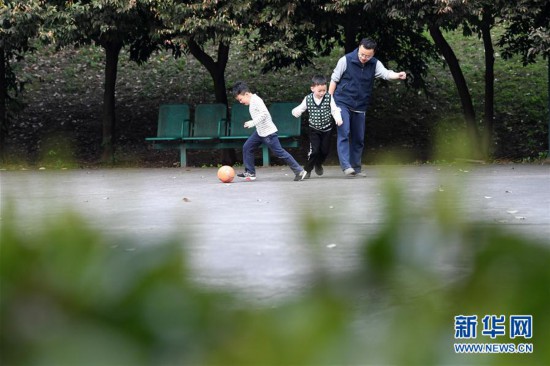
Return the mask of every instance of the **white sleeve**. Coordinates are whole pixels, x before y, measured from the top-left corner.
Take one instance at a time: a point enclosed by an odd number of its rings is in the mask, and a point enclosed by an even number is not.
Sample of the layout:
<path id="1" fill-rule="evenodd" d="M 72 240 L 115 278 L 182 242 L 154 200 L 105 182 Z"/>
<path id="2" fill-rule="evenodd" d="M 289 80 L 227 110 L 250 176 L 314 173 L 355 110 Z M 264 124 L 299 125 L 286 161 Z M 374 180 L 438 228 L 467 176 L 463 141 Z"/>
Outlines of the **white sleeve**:
<path id="1" fill-rule="evenodd" d="M 293 116 L 297 118 L 301 116 L 307 109 L 307 105 L 306 98 L 308 97 L 304 97 L 304 98 L 300 105 L 294 108 L 291 112 Z"/>
<path id="2" fill-rule="evenodd" d="M 331 76 L 331 81 L 338 83 L 340 80 L 342 75 L 346 69 L 347 67 L 347 63 L 345 55 L 338 60 L 336 67 L 335 67 Z"/>
<path id="3" fill-rule="evenodd" d="M 377 78 L 381 78 L 386 80 L 390 80 L 390 74 L 394 72 L 391 70 L 386 69 L 386 68 L 382 63 L 381 61 L 377 60 L 377 62 L 375 72 L 375 77 Z"/>
<path id="4" fill-rule="evenodd" d="M 330 101 L 331 113 L 335 121 L 341 121 L 342 119 L 341 114 L 341 110 L 336 104 L 332 95 Z"/>

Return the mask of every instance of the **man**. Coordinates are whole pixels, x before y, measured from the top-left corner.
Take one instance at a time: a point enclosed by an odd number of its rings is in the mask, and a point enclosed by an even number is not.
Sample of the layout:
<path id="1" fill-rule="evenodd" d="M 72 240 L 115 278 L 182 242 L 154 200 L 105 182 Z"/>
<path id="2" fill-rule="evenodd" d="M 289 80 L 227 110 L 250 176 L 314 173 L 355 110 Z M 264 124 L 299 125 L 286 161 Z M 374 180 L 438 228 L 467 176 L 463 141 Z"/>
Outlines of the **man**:
<path id="1" fill-rule="evenodd" d="M 361 174 L 361 159 L 364 146 L 365 124 L 365 116 L 371 97 L 375 78 L 381 78 L 387 80 L 406 79 L 406 72 L 396 72 L 386 69 L 382 63 L 374 57 L 377 42 L 369 39 L 363 39 L 355 50 L 340 58 L 332 74 L 329 89 L 329 93 L 333 95 L 335 101 L 341 112 L 343 123 L 337 129 L 338 134 L 337 141 L 337 150 L 342 170 L 347 177 L 353 177 Z"/>

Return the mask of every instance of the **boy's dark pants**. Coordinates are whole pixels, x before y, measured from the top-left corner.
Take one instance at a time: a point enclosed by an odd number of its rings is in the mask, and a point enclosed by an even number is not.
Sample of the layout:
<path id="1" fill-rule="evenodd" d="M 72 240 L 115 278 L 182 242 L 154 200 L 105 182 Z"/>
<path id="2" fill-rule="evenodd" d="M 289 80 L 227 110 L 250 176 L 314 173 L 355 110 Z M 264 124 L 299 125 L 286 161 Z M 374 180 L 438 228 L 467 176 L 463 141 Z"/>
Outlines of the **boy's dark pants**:
<path id="1" fill-rule="evenodd" d="M 317 130 L 310 127 L 309 132 L 310 150 L 308 154 L 308 159 L 304 167 L 304 168 L 308 173 L 312 171 L 315 166 L 320 167 L 325 161 L 329 153 L 330 149 L 332 130 L 324 131 Z"/>

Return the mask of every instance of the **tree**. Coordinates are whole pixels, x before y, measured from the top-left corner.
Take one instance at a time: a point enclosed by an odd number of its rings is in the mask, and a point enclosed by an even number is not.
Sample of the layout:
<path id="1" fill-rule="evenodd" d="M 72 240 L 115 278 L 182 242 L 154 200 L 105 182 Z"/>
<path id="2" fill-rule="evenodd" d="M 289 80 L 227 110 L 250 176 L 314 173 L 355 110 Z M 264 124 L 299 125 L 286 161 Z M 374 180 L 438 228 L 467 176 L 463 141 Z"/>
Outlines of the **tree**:
<path id="1" fill-rule="evenodd" d="M 165 32 L 170 33 L 171 43 L 177 57 L 182 53 L 190 53 L 206 68 L 212 78 L 216 102 L 228 105 L 227 89 L 225 77 L 225 72 L 228 61 L 231 43 L 236 37 L 245 33 L 252 11 L 253 1 L 248 0 L 236 1 L 191 1 L 185 2 L 170 0 L 159 3 L 159 14 L 166 27 Z M 235 149 L 223 149 L 221 158 L 223 165 L 232 165 L 236 160 Z"/>
<path id="2" fill-rule="evenodd" d="M 543 0 L 519 0 L 512 4 L 504 3 L 501 14 L 505 27 L 505 31 L 498 41 L 498 45 L 503 48 L 502 57 L 509 58 L 516 54 L 521 56 L 524 65 L 534 62 L 539 55 L 546 59 L 550 58 L 550 2 Z"/>
<path id="3" fill-rule="evenodd" d="M 492 28 L 504 19 L 514 19 L 514 29 L 505 34 L 511 45 L 516 43 L 511 39 L 518 40 L 523 46 L 527 44 L 515 37 L 518 33 L 525 34 L 517 29 L 529 28 L 530 17 L 534 18 L 539 30 L 545 28 L 548 35 L 548 3 L 541 0 L 526 0 L 512 4 L 506 1 L 472 0 L 427 0 L 405 1 L 397 0 L 383 2 L 387 7 L 387 11 L 390 16 L 408 17 L 416 19 L 419 25 L 425 25 L 436 45 L 448 64 L 456 86 L 461 101 L 466 124 L 474 146 L 479 148 L 474 154 L 484 157 L 490 153 L 493 144 L 494 116 L 494 51 L 491 33 Z M 473 101 L 459 63 L 451 47 L 445 39 L 442 30 L 456 30 L 461 26 L 466 36 L 476 33 L 483 42 L 485 58 L 484 128 L 483 135 L 478 129 Z M 373 0 L 366 3 L 383 3 L 379 0 Z M 517 47 L 523 50 L 527 58 L 527 51 L 521 47 Z"/>
<path id="4" fill-rule="evenodd" d="M 417 24 L 427 28 L 436 46 L 445 59 L 455 82 L 461 102 L 466 123 L 471 137 L 473 141 L 479 142 L 479 133 L 477 129 L 475 118 L 475 111 L 466 80 L 460 66 L 458 59 L 443 34 L 443 30 L 453 30 L 457 28 L 460 21 L 461 14 L 457 12 L 452 12 L 451 1 L 427 0 L 422 0 L 410 2 L 406 1 L 397 0 L 387 2 L 387 11 L 390 16 L 397 17 L 410 17 L 416 20 Z M 379 0 L 374 0 L 371 2 L 375 3 Z"/>
<path id="5" fill-rule="evenodd" d="M 343 46 L 346 53 L 356 48 L 361 38 L 368 37 L 376 39 L 379 45 L 378 55 L 381 59 L 394 61 L 399 69 L 405 69 L 414 76 L 407 81 L 414 87 L 423 87 L 429 61 L 437 60 L 438 56 L 432 44 L 423 34 L 422 28 L 407 18 L 395 18 L 387 16 L 384 3 L 365 7 L 365 1 L 296 1 L 290 2 L 271 0 L 264 3 L 256 22 L 252 36 L 247 39 L 248 49 L 254 60 L 261 62 L 264 66 L 264 71 L 293 65 L 299 68 L 310 63 L 318 55 L 328 55 L 336 46 Z"/>
<path id="6" fill-rule="evenodd" d="M 550 3 L 545 0 L 521 0 L 511 4 L 504 4 L 502 13 L 502 17 L 506 28 L 504 33 L 498 42 L 498 45 L 503 48 L 502 58 L 508 59 L 515 55 L 520 55 L 524 65 L 535 62 L 540 54 L 548 63 L 548 108 L 549 112 L 548 119 L 548 154 L 550 157 Z"/>
<path id="7" fill-rule="evenodd" d="M 233 39 L 243 31 L 250 13 L 252 1 L 188 1 L 184 2 L 171 0 L 162 2 L 159 8 L 160 16 L 172 36 L 172 40 L 175 46 L 180 48 L 185 53 L 190 53 L 207 69 L 213 80 L 216 102 L 228 104 L 227 91 L 225 79 L 225 72 L 229 56 L 230 45 Z M 215 47 L 213 53 L 210 45 Z"/>
<path id="8" fill-rule="evenodd" d="M 476 32 L 484 45 L 485 70 L 484 85 L 485 83 L 484 100 L 484 127 L 481 150 L 484 155 L 490 154 L 492 150 L 494 134 L 494 83 L 495 77 L 494 72 L 495 54 L 491 32 L 498 20 L 499 10 L 501 6 L 500 1 L 481 0 L 470 1 L 462 25 L 463 32 L 465 36 L 470 36 Z"/>
<path id="9" fill-rule="evenodd" d="M 494 51 L 491 30 L 498 22 L 503 22 L 507 30 L 499 42 L 500 46 L 509 45 L 504 51 L 504 57 L 517 53 L 522 54 L 524 63 L 532 60 L 546 48 L 546 56 L 548 52 L 549 3 L 542 0 L 524 0 L 519 2 L 480 0 L 461 1 L 453 0 L 430 0 L 400 1 L 383 1 L 387 7 L 388 15 L 415 18 L 418 23 L 425 25 L 447 63 L 455 81 L 462 105 L 465 119 L 474 147 L 480 146 L 475 154 L 485 157 L 491 152 L 493 144 L 494 116 Z M 472 99 L 458 61 L 451 47 L 443 36 L 442 30 L 454 30 L 461 26 L 466 36 L 476 33 L 483 40 L 485 59 L 484 127 L 483 134 L 478 130 Z M 378 0 L 373 0 L 366 3 L 383 3 Z"/>
<path id="10" fill-rule="evenodd" d="M 26 53 L 33 50 L 32 43 L 32 39 L 38 36 L 39 31 L 43 18 L 43 12 L 39 5 L 38 1 L 31 0 L 25 1 L 0 1 L 0 32 L 1 36 L 0 41 L 0 160 L 3 161 L 4 157 L 4 147 L 5 137 L 9 130 L 9 126 L 10 104 L 15 104 L 16 100 L 14 96 L 23 88 L 25 82 L 17 79 L 12 66 L 13 61 L 17 62 L 22 60 Z"/>
<path id="11" fill-rule="evenodd" d="M 130 58 L 137 62 L 144 62 L 162 43 L 162 38 L 157 31 L 161 26 L 154 12 L 154 0 L 94 0 L 72 1 L 54 1 L 49 2 L 56 8 L 57 15 L 51 19 L 50 26 L 54 32 L 57 45 L 61 47 L 72 45 L 77 46 L 94 43 L 105 49 L 105 83 L 103 100 L 102 127 L 102 162 L 113 162 L 115 155 L 115 147 L 116 107 L 115 94 L 119 54 L 123 47 L 127 46 L 130 50 Z"/>
<path id="12" fill-rule="evenodd" d="M 486 118 L 491 120 L 489 125 L 492 130 L 492 98 L 493 89 L 492 84 L 494 77 L 492 73 L 492 66 L 494 62 L 492 44 L 489 31 L 494 23 L 495 14 L 490 2 L 480 1 L 454 0 L 419 0 L 413 1 L 391 0 L 383 2 L 386 6 L 387 12 L 390 16 L 410 18 L 415 20 L 419 26 L 426 27 L 439 51 L 446 61 L 455 83 L 462 106 L 465 122 L 473 148 L 472 154 L 476 157 L 483 157 L 487 156 L 486 144 L 482 143 L 481 133 L 478 128 L 473 101 L 464 75 L 461 68 L 460 63 L 451 46 L 444 37 L 443 31 L 454 30 L 458 29 L 460 25 L 469 24 L 479 32 L 484 41 L 486 55 L 486 64 L 488 68 L 486 72 L 486 88 L 491 89 L 488 95 L 486 91 Z M 371 0 L 366 3 L 381 4 L 381 0 Z M 480 17 L 474 18 L 476 14 Z"/>

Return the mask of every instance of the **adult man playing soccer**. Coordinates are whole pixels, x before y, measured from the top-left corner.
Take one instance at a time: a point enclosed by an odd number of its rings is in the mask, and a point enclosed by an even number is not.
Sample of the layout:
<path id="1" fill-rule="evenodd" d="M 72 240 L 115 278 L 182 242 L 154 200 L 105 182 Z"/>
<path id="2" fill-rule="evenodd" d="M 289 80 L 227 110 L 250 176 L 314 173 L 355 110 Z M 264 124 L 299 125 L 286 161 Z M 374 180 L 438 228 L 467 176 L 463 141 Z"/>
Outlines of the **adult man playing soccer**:
<path id="1" fill-rule="evenodd" d="M 329 89 L 329 93 L 333 95 L 337 106 L 341 109 L 342 125 L 338 126 L 337 149 L 341 167 L 345 175 L 351 177 L 361 174 L 361 159 L 364 146 L 365 124 L 365 116 L 371 97 L 375 78 L 381 78 L 387 80 L 399 79 L 403 80 L 407 78 L 405 72 L 396 72 L 386 69 L 382 63 L 374 57 L 376 44 L 373 40 L 363 39 L 355 50 L 340 58 L 332 74 Z"/>

